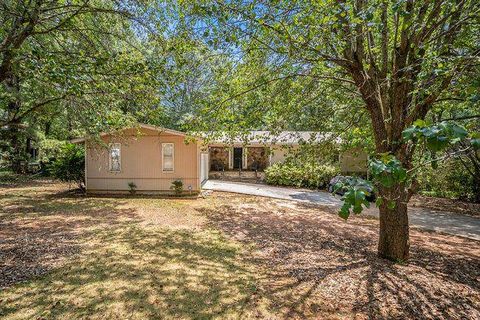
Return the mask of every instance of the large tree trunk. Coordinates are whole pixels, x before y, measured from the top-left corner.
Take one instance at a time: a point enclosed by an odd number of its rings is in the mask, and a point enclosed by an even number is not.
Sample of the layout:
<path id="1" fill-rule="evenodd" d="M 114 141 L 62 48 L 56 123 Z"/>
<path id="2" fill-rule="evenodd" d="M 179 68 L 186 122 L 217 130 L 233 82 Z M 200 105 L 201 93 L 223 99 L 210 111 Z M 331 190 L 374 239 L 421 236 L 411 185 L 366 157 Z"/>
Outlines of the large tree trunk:
<path id="1" fill-rule="evenodd" d="M 7 105 L 7 133 L 11 148 L 10 161 L 11 169 L 16 173 L 24 173 L 24 168 L 21 163 L 26 160 L 24 149 L 24 144 L 22 140 L 23 136 L 20 131 L 22 130 L 21 125 L 21 119 L 17 117 L 21 109 L 21 102 L 18 96 L 20 88 L 19 78 L 12 72 L 8 72 L 8 76 L 5 82 L 5 86 L 7 90 L 16 94 L 10 100 Z"/>
<path id="2" fill-rule="evenodd" d="M 20 138 L 20 133 L 17 124 L 9 127 L 9 136 L 11 148 L 10 163 L 11 168 L 13 172 L 19 174 L 23 173 L 23 169 L 22 162 L 23 159 L 22 154 L 22 146 Z"/>
<path id="3" fill-rule="evenodd" d="M 378 248 L 378 253 L 380 257 L 399 262 L 408 260 L 409 256 L 409 226 L 407 210 L 408 196 L 408 192 L 402 184 L 394 188 L 380 188 L 380 194 L 384 200 L 379 208 L 380 212 L 380 230 Z M 396 200 L 387 200 L 392 198 L 393 194 Z"/>

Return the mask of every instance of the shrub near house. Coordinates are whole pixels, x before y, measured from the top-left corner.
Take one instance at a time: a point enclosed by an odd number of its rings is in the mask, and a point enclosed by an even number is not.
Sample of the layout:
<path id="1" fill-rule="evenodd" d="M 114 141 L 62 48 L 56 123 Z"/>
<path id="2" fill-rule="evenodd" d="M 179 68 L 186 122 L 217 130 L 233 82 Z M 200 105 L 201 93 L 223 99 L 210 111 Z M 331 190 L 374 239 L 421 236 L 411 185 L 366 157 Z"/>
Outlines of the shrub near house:
<path id="1" fill-rule="evenodd" d="M 84 158 L 84 152 L 83 148 L 73 144 L 65 144 L 60 150 L 58 154 L 56 159 L 50 164 L 49 169 L 50 174 L 61 181 L 71 183 L 76 183 L 80 189 L 84 189 L 84 183 L 85 179 L 84 170 L 85 165 Z"/>
<path id="2" fill-rule="evenodd" d="M 265 171 L 265 180 L 268 184 L 277 185 L 302 187 L 313 188 L 325 188 L 331 179 L 339 173 L 339 169 L 332 165 L 313 163 L 308 163 L 302 164 L 294 162 L 287 162 L 283 163 L 278 163 L 268 167 Z"/>

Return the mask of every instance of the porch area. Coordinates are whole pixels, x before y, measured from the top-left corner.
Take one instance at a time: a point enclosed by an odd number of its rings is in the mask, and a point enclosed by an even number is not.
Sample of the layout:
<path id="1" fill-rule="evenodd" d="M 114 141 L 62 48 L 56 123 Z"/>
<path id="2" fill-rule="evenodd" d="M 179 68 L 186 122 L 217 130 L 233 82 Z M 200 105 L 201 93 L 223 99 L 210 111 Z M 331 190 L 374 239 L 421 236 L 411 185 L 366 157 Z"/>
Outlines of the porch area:
<path id="1" fill-rule="evenodd" d="M 264 182 L 265 175 L 263 171 L 254 171 L 232 170 L 226 171 L 210 171 L 209 175 L 209 179 L 227 181 L 241 182 L 260 183 Z"/>
<path id="2" fill-rule="evenodd" d="M 209 149 L 209 157 L 210 171 L 236 171 L 241 175 L 241 171 L 253 171 L 262 172 L 270 163 L 270 153 L 267 147 L 259 146 L 250 146 L 246 147 L 242 146 L 235 146 L 231 147 L 225 146 L 211 146 Z"/>
<path id="3" fill-rule="evenodd" d="M 209 146 L 209 179 L 213 179 L 229 181 L 237 181 L 261 183 L 264 179 L 264 175 L 263 171 L 270 163 L 270 154 L 268 148 L 261 146 Z"/>

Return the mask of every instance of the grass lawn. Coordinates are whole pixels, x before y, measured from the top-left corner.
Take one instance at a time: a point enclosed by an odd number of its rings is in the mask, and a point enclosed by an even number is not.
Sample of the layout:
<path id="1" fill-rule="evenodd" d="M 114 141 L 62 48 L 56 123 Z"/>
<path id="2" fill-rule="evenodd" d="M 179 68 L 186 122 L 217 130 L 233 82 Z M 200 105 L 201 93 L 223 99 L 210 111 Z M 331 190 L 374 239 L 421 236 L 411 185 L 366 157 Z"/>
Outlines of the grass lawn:
<path id="1" fill-rule="evenodd" d="M 358 217 L 344 222 L 326 208 L 309 206 L 299 203 L 216 192 L 205 199 L 106 198 L 84 197 L 67 192 L 66 185 L 45 180 L 17 181 L 9 179 L 0 184 L 0 319 L 220 319 L 279 318 L 364 319 L 379 318 L 480 319 L 480 243 L 472 240 L 413 229 L 411 237 L 411 262 L 405 265 L 393 264 L 376 258 L 377 221 Z"/>

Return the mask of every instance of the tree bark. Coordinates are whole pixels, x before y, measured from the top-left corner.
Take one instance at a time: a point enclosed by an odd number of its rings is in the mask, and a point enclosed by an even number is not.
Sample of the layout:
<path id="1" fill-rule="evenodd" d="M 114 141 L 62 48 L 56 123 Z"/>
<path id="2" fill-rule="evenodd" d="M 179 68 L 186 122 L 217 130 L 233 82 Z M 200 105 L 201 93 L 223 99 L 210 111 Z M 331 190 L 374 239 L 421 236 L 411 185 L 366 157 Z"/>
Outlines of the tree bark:
<path id="1" fill-rule="evenodd" d="M 20 133 L 17 125 L 13 125 L 15 126 L 10 126 L 8 134 L 9 134 L 11 147 L 10 164 L 11 168 L 13 172 L 19 174 L 23 173 L 22 160 L 22 146 L 20 138 Z"/>
<path id="2" fill-rule="evenodd" d="M 394 155 L 401 163 L 403 168 L 410 169 L 415 145 L 407 145 L 402 139 L 402 132 L 416 120 L 424 118 L 442 93 L 446 91 L 454 78 L 464 67 L 461 62 L 450 72 L 440 75 L 423 60 L 428 52 L 433 52 L 442 58 L 451 57 L 454 41 L 475 3 L 460 1 L 450 8 L 444 6 L 444 1 L 426 2 L 418 4 L 413 0 L 408 0 L 401 6 L 411 14 L 400 17 L 398 13 L 391 15 L 394 32 L 389 33 L 389 16 L 388 3 L 382 3 L 381 15 L 382 31 L 380 39 L 381 46 L 375 46 L 368 27 L 363 25 L 352 24 L 350 20 L 337 15 L 341 27 L 334 34 L 345 39 L 342 52 L 343 60 L 332 59 L 331 62 L 336 63 L 349 74 L 362 97 L 370 117 L 375 141 L 376 153 Z M 382 257 L 397 261 L 404 261 L 408 260 L 409 244 L 409 235 L 407 205 L 410 196 L 413 192 L 411 184 L 408 188 L 404 183 L 399 182 L 391 188 L 380 187 L 379 196 L 385 201 L 380 207 L 380 236 L 378 248 L 378 254 Z M 364 1 L 355 1 L 355 14 L 360 13 L 365 5 Z M 435 39 L 437 47 L 427 50 L 424 44 L 430 44 Z M 340 0 L 341 5 L 347 3 Z M 388 51 L 392 52 L 389 58 Z M 468 10 L 463 9 L 468 5 Z"/>
<path id="3" fill-rule="evenodd" d="M 380 214 L 380 227 L 378 249 L 378 254 L 380 257 L 399 262 L 407 261 L 409 257 L 409 226 L 407 210 L 408 196 L 408 191 L 402 184 L 392 188 L 380 188 L 380 194 L 384 200 L 379 208 Z M 392 199 L 393 195 L 395 195 L 396 199 Z M 394 203 L 394 207 L 390 206 Z"/>
<path id="4" fill-rule="evenodd" d="M 15 94 L 11 97 L 7 104 L 7 131 L 6 135 L 10 141 L 11 152 L 10 157 L 10 164 L 12 171 L 19 174 L 25 172 L 22 163 L 26 159 L 25 154 L 24 144 L 22 140 L 21 130 L 21 120 L 16 116 L 20 113 L 21 107 L 21 102 L 19 98 L 20 83 L 18 77 L 10 70 L 8 73 L 5 83 L 6 90 Z"/>

